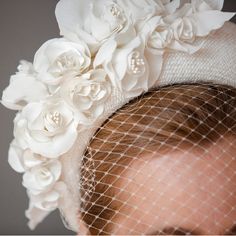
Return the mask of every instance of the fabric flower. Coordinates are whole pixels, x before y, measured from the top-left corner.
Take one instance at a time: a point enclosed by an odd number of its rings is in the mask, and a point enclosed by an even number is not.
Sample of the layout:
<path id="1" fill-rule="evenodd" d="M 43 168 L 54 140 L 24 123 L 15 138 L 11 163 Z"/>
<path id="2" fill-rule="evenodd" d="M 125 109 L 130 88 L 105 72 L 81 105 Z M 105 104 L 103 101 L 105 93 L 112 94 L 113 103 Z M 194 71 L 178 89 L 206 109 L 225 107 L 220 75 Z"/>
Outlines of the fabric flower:
<path id="1" fill-rule="evenodd" d="M 175 21 L 174 22 L 171 26 L 173 28 L 174 36 L 176 40 L 184 42 L 188 42 L 190 43 L 194 41 L 196 33 L 194 27 L 195 29 L 195 27 L 192 21 L 191 22 L 191 18 L 185 17 L 184 18 L 180 18 Z"/>
<path id="2" fill-rule="evenodd" d="M 43 44 L 36 53 L 34 59 L 34 65 L 35 69 L 39 72 L 39 79 L 45 83 L 51 85 L 56 85 L 60 83 L 62 79 L 72 75 L 79 75 L 84 72 L 89 68 L 91 61 L 91 57 L 90 52 L 86 44 L 79 42 L 74 43 L 62 38 L 58 39 L 52 39 Z"/>
<path id="3" fill-rule="evenodd" d="M 173 14 L 165 17 L 164 20 L 167 23 L 176 25 L 175 24 L 175 20 L 179 21 L 180 19 L 187 20 L 189 20 L 184 23 L 188 25 L 190 24 L 190 21 L 193 26 L 194 24 L 194 29 L 195 35 L 199 37 L 203 37 L 207 35 L 213 30 L 217 29 L 223 26 L 224 23 L 234 16 L 234 13 L 222 12 L 218 9 L 222 8 L 223 4 L 221 0 L 217 1 L 209 0 L 195 0 L 190 2 L 192 3 L 190 4 L 185 4 Z"/>
<path id="4" fill-rule="evenodd" d="M 113 39 L 102 46 L 94 61 L 94 66 L 98 68 L 101 64 L 111 79 L 113 85 L 119 89 L 124 92 L 125 96 L 132 97 L 138 95 L 142 92 L 148 90 L 148 84 L 149 68 L 144 55 L 144 45 L 142 44 L 142 40 L 138 37 L 137 37 L 128 44 L 121 48 L 117 48 L 117 44 Z"/>
<path id="5" fill-rule="evenodd" d="M 170 49 L 186 51 L 188 50 L 182 50 L 181 46 L 177 47 L 176 42 L 177 41 L 184 43 L 185 42 L 192 43 L 195 39 L 195 34 L 194 27 L 193 23 L 190 18 L 185 17 L 176 19 L 172 24 L 165 23 L 165 22 L 162 18 L 158 17 L 154 17 L 148 22 L 148 26 L 146 27 L 145 25 L 142 35 L 147 42 L 147 46 L 148 48 L 161 54 L 162 54 L 169 49 Z"/>
<path id="6" fill-rule="evenodd" d="M 56 9 L 56 15 L 60 30 L 61 33 L 64 37 L 74 41 L 76 37 L 88 44 L 91 51 L 93 55 L 94 55 L 101 45 L 105 42 L 112 37 L 118 36 L 122 37 L 121 41 L 124 40 L 126 41 L 133 37 L 134 31 L 131 21 L 122 7 L 118 1 L 110 0 L 96 0 L 98 1 L 90 0 L 62 0 L 58 2 Z M 121 35 L 125 34 L 125 36 Z"/>
<path id="7" fill-rule="evenodd" d="M 50 190 L 59 178 L 61 174 L 61 165 L 60 161 L 56 160 L 52 160 L 52 161 L 47 162 L 39 166 L 34 167 L 24 173 L 23 178 L 23 186 L 26 187 L 31 194 L 36 195 L 46 191 Z"/>
<path id="8" fill-rule="evenodd" d="M 14 139 L 10 146 L 8 154 L 8 161 L 11 167 L 17 172 L 22 173 L 31 168 L 37 166 L 41 164 L 47 160 L 48 159 L 40 155 L 33 153 L 30 149 L 26 149 L 24 151 Z"/>
<path id="9" fill-rule="evenodd" d="M 217 3 L 210 0 L 208 1 L 201 0 L 197 1 L 192 1 L 186 4 L 180 4 L 180 8 L 179 8 L 172 14 L 163 17 L 157 16 L 152 17 L 144 26 L 141 33 L 142 37 L 146 43 L 149 49 L 155 54 L 162 54 L 166 51 L 171 49 L 172 50 L 186 52 L 192 54 L 199 50 L 201 48 L 201 44 L 195 44 L 195 37 L 201 37 L 206 36 L 213 30 L 220 28 L 224 23 L 226 21 L 233 17 L 234 13 L 228 13 L 217 10 L 222 6 L 221 1 Z M 213 19 L 215 20 L 208 20 Z"/>
<path id="10" fill-rule="evenodd" d="M 30 102 L 35 102 L 39 101 L 49 95 L 49 93 L 46 86 L 41 82 L 36 79 L 37 75 L 37 74 L 34 69 L 32 63 L 25 61 L 21 61 L 19 66 L 18 67 L 18 72 L 14 75 L 11 76 L 9 85 L 3 92 L 1 101 L 3 105 L 10 109 L 16 110 L 20 110 L 26 105 Z"/>
<path id="11" fill-rule="evenodd" d="M 103 113 L 104 109 L 104 103 L 111 95 L 111 83 L 105 71 L 101 69 L 96 70 L 92 70 L 80 76 L 74 78 L 70 80 L 65 81 L 60 91 L 61 93 L 61 97 L 65 99 L 65 100 L 72 108 L 77 115 L 78 123 L 82 123 L 87 124 L 89 120 L 93 121 L 97 118 Z"/>
<path id="12" fill-rule="evenodd" d="M 27 148 L 31 149 L 33 153 L 39 154 L 45 157 L 52 158 L 57 158 L 61 155 L 68 151 L 72 146 L 76 139 L 77 135 L 77 122 L 75 121 L 73 112 L 69 108 L 63 100 L 59 99 L 51 99 L 43 102 L 35 103 L 31 103 L 26 106 L 16 117 L 14 121 L 15 125 L 14 130 L 14 135 L 17 141 L 21 147 Z"/>
<path id="13" fill-rule="evenodd" d="M 156 25 L 155 28 L 151 34 L 149 39 L 148 40 L 147 44 L 149 48 L 153 48 L 159 50 L 161 50 L 169 46 L 172 41 L 173 37 L 173 31 L 171 27 L 167 24 L 165 24 L 161 19 L 159 23 L 159 24 Z M 159 22 L 159 20 L 160 19 L 156 18 L 152 20 L 154 20 L 158 19 Z"/>

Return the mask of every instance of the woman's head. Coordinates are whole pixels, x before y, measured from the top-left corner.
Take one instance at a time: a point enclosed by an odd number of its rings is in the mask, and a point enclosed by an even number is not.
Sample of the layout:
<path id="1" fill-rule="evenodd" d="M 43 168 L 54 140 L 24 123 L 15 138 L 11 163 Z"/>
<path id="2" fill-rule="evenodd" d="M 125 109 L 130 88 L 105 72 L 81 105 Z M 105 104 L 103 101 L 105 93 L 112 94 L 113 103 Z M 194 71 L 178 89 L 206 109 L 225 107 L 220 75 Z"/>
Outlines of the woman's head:
<path id="1" fill-rule="evenodd" d="M 236 89 L 225 85 L 216 85 L 209 83 L 199 83 L 197 84 L 179 84 L 168 86 L 153 90 L 135 99 L 120 109 L 101 126 L 92 139 L 83 159 L 82 176 L 81 182 L 82 206 L 81 218 L 92 234 L 148 234 L 175 233 L 168 227 L 186 228 L 203 234 L 225 232 L 229 231 L 236 219 L 236 196 L 235 192 L 236 170 L 235 148 L 236 140 Z"/>

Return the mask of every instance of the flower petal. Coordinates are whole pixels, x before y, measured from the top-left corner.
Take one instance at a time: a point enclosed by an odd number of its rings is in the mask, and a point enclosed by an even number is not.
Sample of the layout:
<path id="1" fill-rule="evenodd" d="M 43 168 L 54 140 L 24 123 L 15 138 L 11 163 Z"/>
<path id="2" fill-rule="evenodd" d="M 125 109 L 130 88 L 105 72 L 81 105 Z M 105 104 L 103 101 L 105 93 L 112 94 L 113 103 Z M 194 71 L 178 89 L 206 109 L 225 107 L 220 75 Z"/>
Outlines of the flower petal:
<path id="1" fill-rule="evenodd" d="M 67 31 L 76 31 L 76 27 L 77 28 L 81 27 L 81 22 L 84 22 L 86 15 L 89 10 L 89 6 L 91 2 L 91 0 L 82 1 L 74 0 L 60 0 L 57 5 L 56 8 L 55 12 L 61 35 L 65 36 Z"/>
<path id="2" fill-rule="evenodd" d="M 97 53 L 93 63 L 94 68 L 95 68 L 107 61 L 110 61 L 112 57 L 113 53 L 115 50 L 117 46 L 117 44 L 115 40 L 110 40 L 103 44 Z"/>
<path id="3" fill-rule="evenodd" d="M 41 99 L 45 98 L 48 94 L 48 92 L 46 86 L 41 82 L 37 80 L 32 76 L 28 75 L 22 75 L 18 74 L 11 77 L 11 81 L 9 85 L 3 92 L 1 103 L 5 106 L 10 109 L 17 110 L 21 110 L 24 106 L 30 102 L 40 101 Z"/>
<path id="4" fill-rule="evenodd" d="M 28 225 L 31 230 L 34 230 L 36 226 L 44 220 L 50 212 L 51 211 L 40 210 L 42 209 L 37 208 L 31 204 L 30 205 L 28 210 L 26 210 L 25 215 L 29 220 Z"/>
<path id="5" fill-rule="evenodd" d="M 224 23 L 232 18 L 235 14 L 236 13 L 223 12 L 219 11 L 215 11 L 211 10 L 213 11 L 207 11 L 195 13 L 193 16 L 193 19 L 195 23 L 196 31 L 196 35 L 201 37 L 206 36 L 213 30 L 219 29 L 219 28 L 223 26 Z"/>
<path id="6" fill-rule="evenodd" d="M 175 12 L 177 8 L 178 9 L 180 6 L 180 0 L 174 0 L 170 2 L 165 5 L 165 7 L 167 11 L 168 14 L 171 14 Z"/>
<path id="7" fill-rule="evenodd" d="M 25 172 L 25 168 L 24 167 L 22 158 L 23 154 L 23 150 L 17 145 L 15 140 L 14 139 L 10 145 L 10 146 L 8 154 L 8 162 L 10 165 L 16 172 L 21 173 Z"/>
<path id="8" fill-rule="evenodd" d="M 220 10 L 218 11 L 222 10 L 224 4 L 224 0 L 203 0 L 214 10 Z"/>

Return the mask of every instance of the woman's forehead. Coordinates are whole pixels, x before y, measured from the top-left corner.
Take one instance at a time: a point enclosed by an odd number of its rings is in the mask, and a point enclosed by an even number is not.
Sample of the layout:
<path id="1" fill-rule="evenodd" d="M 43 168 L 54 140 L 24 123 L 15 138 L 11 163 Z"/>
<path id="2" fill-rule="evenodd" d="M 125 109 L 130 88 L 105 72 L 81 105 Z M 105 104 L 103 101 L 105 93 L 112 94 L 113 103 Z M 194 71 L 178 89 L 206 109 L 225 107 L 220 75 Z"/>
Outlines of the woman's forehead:
<path id="1" fill-rule="evenodd" d="M 229 137 L 224 137 L 215 142 L 212 141 L 212 144 L 207 147 L 203 147 L 200 149 L 194 149 L 190 147 L 185 149 L 174 149 L 167 153 L 162 155 L 157 153 L 149 154 L 142 157 L 133 157 L 134 160 L 129 167 L 128 171 L 121 173 L 125 183 L 128 182 L 136 182 L 141 184 L 148 179 L 151 181 L 147 183 L 155 185 L 163 181 L 166 182 L 167 178 L 169 182 L 184 179 L 187 181 L 190 177 L 200 181 L 202 179 L 216 178 L 220 174 L 228 179 L 227 176 L 234 176 L 236 169 L 236 137 L 231 136 Z"/>
<path id="2" fill-rule="evenodd" d="M 202 229 L 209 229 L 209 232 L 220 232 L 233 224 L 233 219 L 236 219 L 236 174 L 235 176 L 236 166 L 235 145 L 232 145 L 235 139 L 227 138 L 229 139 L 220 140 L 213 146 L 209 147 L 209 152 L 204 153 L 187 151 L 187 150 L 173 152 L 160 158 L 152 158 L 133 162 L 132 168 L 127 171 L 119 188 L 118 187 L 116 198 L 123 202 L 123 206 L 120 210 L 119 216 L 120 227 L 132 226 L 138 231 L 143 232 L 148 229 L 153 227 L 169 225 L 175 225 L 195 227 L 200 224 Z M 133 223 L 140 219 L 139 224 Z"/>

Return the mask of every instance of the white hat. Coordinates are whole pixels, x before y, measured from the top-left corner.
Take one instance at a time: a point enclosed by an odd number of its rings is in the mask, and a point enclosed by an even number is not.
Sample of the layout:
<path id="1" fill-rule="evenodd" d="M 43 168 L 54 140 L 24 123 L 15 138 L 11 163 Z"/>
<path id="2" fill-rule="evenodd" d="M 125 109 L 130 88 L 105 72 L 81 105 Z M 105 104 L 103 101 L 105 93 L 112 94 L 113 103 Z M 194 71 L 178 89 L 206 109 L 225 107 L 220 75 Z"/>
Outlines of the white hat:
<path id="1" fill-rule="evenodd" d="M 23 173 L 23 184 L 27 189 L 30 202 L 26 215 L 29 219 L 29 225 L 32 230 L 52 211 L 58 208 L 71 229 L 77 232 L 79 228 L 77 215 L 80 208 L 80 191 L 79 186 L 81 161 L 85 150 L 95 132 L 110 115 L 132 99 L 146 92 L 152 88 L 177 83 L 190 82 L 209 81 L 236 86 L 236 70 L 235 64 L 236 54 L 236 29 L 234 24 L 228 23 L 221 26 L 235 14 L 221 12 L 224 1 L 203 0 L 181 1 L 141 0 L 138 5 L 132 0 L 106 0 L 102 1 L 94 0 L 60 0 L 56 9 L 56 14 L 61 33 L 63 38 L 49 40 L 36 52 L 33 64 L 23 61 L 19 67 L 19 72 L 11 77 L 10 84 L 3 92 L 2 104 L 11 109 L 19 110 L 14 121 L 14 139 L 9 150 L 9 162 L 14 170 Z"/>

